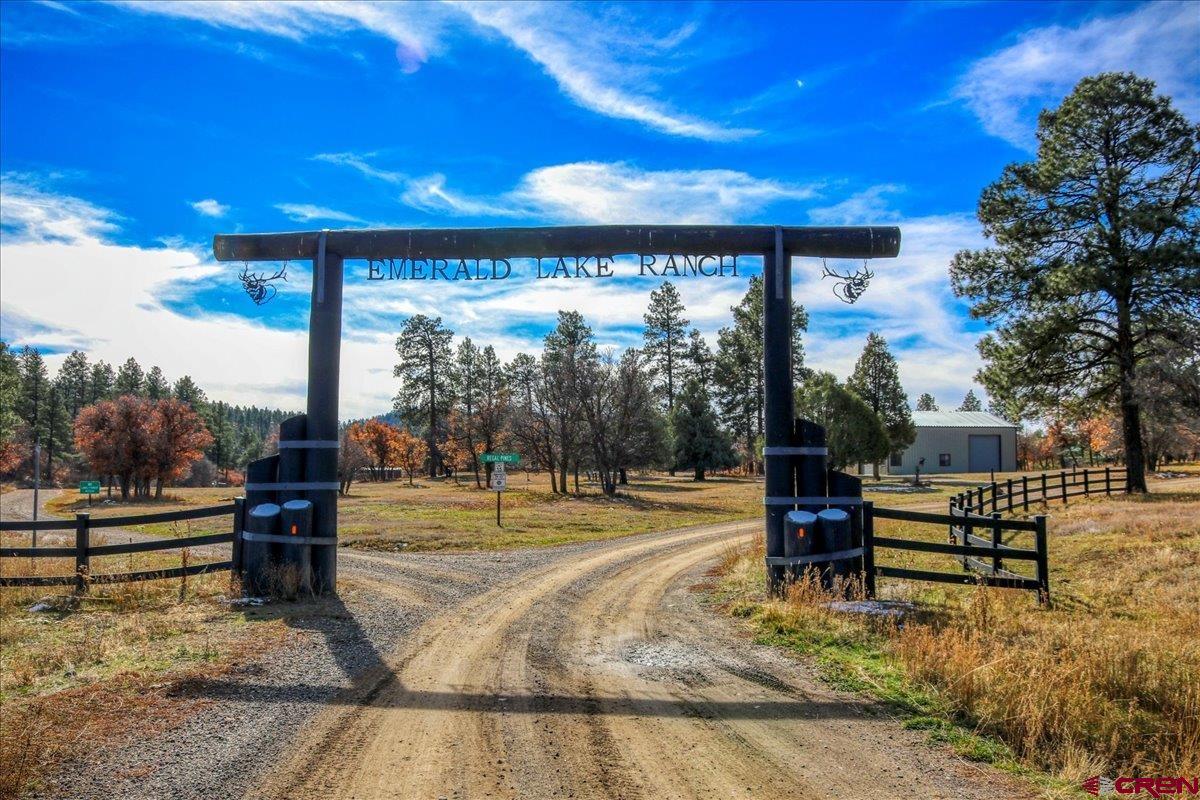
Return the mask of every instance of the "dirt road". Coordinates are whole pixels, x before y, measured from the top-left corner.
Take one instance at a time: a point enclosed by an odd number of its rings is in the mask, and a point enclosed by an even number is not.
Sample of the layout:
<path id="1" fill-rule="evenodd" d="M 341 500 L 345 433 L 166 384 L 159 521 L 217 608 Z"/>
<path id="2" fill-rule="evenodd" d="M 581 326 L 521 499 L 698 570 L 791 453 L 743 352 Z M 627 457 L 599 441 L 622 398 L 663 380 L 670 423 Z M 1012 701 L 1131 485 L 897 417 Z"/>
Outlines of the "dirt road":
<path id="1" fill-rule="evenodd" d="M 842 798 L 928 797 L 1013 798 L 1021 793 L 1009 780 L 928 746 L 873 707 L 818 686 L 803 665 L 746 641 L 729 621 L 704 608 L 697 593 L 689 589 L 723 550 L 744 536 L 733 524 L 681 533 L 630 538 L 563 555 L 439 612 L 298 734 L 285 760 L 248 794 L 253 797 L 410 798 L 703 798 L 707 797 Z M 355 559 L 346 559 L 347 579 L 402 604 L 422 588 L 392 584 L 384 574 L 355 577 Z"/>

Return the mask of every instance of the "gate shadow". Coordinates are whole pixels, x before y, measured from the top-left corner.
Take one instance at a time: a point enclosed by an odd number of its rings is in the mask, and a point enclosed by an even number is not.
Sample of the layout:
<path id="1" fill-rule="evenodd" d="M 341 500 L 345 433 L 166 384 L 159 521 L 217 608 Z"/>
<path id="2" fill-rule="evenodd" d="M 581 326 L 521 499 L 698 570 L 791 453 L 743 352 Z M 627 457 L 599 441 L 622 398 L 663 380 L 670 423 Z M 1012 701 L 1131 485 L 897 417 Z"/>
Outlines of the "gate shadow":
<path id="1" fill-rule="evenodd" d="M 399 681 L 396 668 L 382 656 L 351 610 L 337 597 L 315 601 L 312 613 L 284 616 L 288 610 L 278 606 L 287 625 L 300 629 L 319 631 L 349 686 L 249 682 L 228 677 L 188 679 L 175 687 L 172 697 L 251 703 L 309 703 L 330 706 L 508 714 L 556 715 L 606 715 L 666 718 L 771 720 L 859 718 L 879 715 L 879 706 L 873 702 L 810 698 L 780 685 L 775 688 L 790 695 L 788 700 L 711 701 L 705 699 L 614 697 L 600 695 L 522 694 L 471 691 L 434 691 L 405 688 Z M 267 619 L 278 615 L 267 613 L 255 618 Z"/>

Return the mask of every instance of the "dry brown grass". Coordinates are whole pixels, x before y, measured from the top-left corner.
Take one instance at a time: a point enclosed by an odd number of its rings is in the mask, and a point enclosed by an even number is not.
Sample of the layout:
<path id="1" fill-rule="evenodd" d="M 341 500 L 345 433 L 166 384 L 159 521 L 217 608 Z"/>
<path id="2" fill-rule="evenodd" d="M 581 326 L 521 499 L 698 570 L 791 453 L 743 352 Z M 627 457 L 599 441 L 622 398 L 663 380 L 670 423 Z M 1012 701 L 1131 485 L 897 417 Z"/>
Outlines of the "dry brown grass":
<path id="1" fill-rule="evenodd" d="M 918 714 L 933 713 L 1005 742 L 1017 759 L 1070 785 L 1089 775 L 1190 775 L 1200 772 L 1200 494 L 1178 494 L 1093 501 L 1053 510 L 1050 520 L 1053 607 L 1039 608 L 1030 593 L 969 587 L 955 588 L 881 580 L 880 596 L 915 601 L 920 609 L 900 625 L 829 611 L 828 596 L 808 581 L 793 587 L 786 602 L 767 601 L 762 594 L 761 553 L 727 560 L 721 590 L 733 613 L 752 618 L 761 636 L 815 656 L 833 675 Z M 944 541 L 945 531 L 904 523 L 889 523 L 881 534 Z M 904 555 L 907 564 L 953 572 L 950 557 Z"/>
<path id="2" fill-rule="evenodd" d="M 186 696 L 179 688 L 195 678 L 220 674 L 256 652 L 280 642 L 287 627 L 280 621 L 253 622 L 247 614 L 230 609 L 221 599 L 228 591 L 228 572 L 188 577 L 186 586 L 178 579 L 92 586 L 86 597 L 72 598 L 69 587 L 0 589 L 0 797 L 14 797 L 43 783 L 63 761 L 103 746 L 167 728 L 207 702 Z M 106 572 L 179 566 L 180 556 L 154 553 L 94 559 L 94 572 Z M 34 574 L 28 559 L 3 559 L 6 574 L 70 575 L 74 565 L 70 559 L 37 559 Z M 38 601 L 48 603 L 50 610 L 35 612 L 29 608 Z"/>

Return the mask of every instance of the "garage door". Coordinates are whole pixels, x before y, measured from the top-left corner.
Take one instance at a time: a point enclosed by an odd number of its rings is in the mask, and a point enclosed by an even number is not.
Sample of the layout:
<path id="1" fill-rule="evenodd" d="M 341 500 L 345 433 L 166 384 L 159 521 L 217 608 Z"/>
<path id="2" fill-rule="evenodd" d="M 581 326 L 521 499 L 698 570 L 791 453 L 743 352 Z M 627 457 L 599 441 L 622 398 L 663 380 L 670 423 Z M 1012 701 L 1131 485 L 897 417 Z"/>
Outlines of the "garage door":
<path id="1" fill-rule="evenodd" d="M 1000 435 L 969 435 L 968 440 L 969 449 L 968 472 L 987 472 L 993 470 L 999 471 L 1001 467 L 1000 451 Z"/>

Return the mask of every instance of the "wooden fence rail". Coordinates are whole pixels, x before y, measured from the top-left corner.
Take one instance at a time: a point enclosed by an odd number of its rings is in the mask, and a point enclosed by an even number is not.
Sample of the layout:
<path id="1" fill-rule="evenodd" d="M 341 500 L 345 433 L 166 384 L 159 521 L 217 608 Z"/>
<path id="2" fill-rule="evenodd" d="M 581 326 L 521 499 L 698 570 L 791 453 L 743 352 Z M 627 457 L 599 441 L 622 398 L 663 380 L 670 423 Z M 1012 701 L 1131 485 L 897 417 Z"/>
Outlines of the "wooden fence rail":
<path id="1" fill-rule="evenodd" d="M 963 491 L 949 499 L 951 509 L 979 515 L 1001 512 L 1012 514 L 1019 511 L 1028 512 L 1031 504 L 1048 505 L 1055 500 L 1067 505 L 1069 498 L 1102 494 L 1110 496 L 1114 491 L 1123 492 L 1127 489 L 1127 471 L 1123 466 L 1064 470 L 1059 472 L 994 481 Z"/>
<path id="2" fill-rule="evenodd" d="M 867 594 L 874 597 L 876 576 L 967 585 L 980 584 L 997 587 L 1035 590 L 1041 603 L 1049 602 L 1048 538 L 1046 534 L 1046 517 L 1038 515 L 1031 520 L 1002 519 L 999 514 L 986 517 L 951 508 L 951 514 L 943 514 L 876 507 L 870 502 L 864 502 L 863 548 L 870 556 L 864 560 Z M 875 565 L 875 548 L 957 555 L 967 572 L 949 573 Z M 887 519 L 951 527 L 952 535 L 949 543 L 876 536 L 873 529 L 875 519 Z M 1014 548 L 1003 541 L 1003 531 L 1028 532 L 1034 533 L 1034 549 Z M 1004 568 L 1004 560 L 1033 562 L 1033 575 L 1024 575 Z M 991 535 L 986 538 L 970 534 L 971 527 L 986 525 Z M 967 532 L 961 541 L 953 536 L 956 527 Z"/>
<path id="3" fill-rule="evenodd" d="M 244 498 L 238 498 L 234 503 L 180 511 L 92 519 L 88 512 L 77 513 L 74 520 L 10 521 L 0 521 L 0 532 L 39 530 L 75 530 L 75 546 L 51 547 L 0 547 L 0 558 L 75 558 L 75 572 L 71 575 L 43 576 L 14 576 L 0 575 L 0 587 L 74 585 L 76 593 L 85 593 L 91 583 L 108 583 L 175 578 L 237 568 L 240 560 L 240 534 L 244 511 Z M 91 559 L 97 557 L 168 550 L 180 550 L 232 542 L 231 558 L 224 561 L 185 565 L 180 567 L 115 573 L 92 574 Z M 108 545 L 91 545 L 91 530 L 219 517 L 229 515 L 232 523 L 230 532 Z"/>

